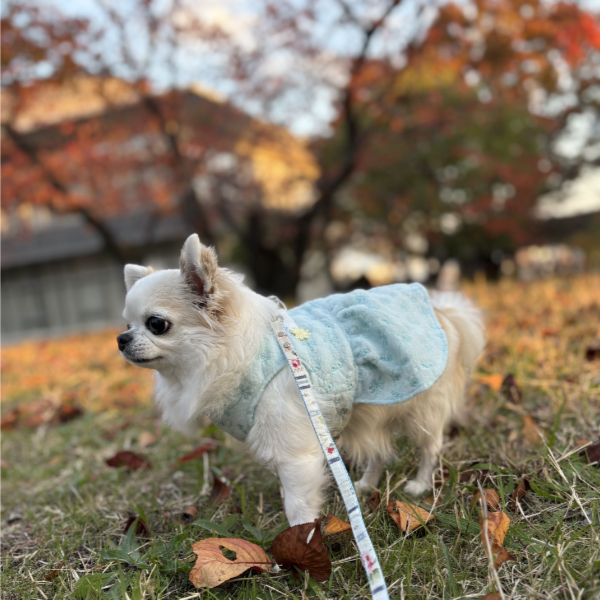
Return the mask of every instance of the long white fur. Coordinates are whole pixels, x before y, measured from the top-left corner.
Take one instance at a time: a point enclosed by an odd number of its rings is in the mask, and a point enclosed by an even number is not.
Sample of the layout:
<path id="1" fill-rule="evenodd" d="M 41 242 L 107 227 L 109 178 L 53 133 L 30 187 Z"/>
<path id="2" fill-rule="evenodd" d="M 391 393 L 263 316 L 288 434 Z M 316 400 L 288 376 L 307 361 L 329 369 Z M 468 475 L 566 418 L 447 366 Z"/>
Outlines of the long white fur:
<path id="1" fill-rule="evenodd" d="M 154 272 L 132 265 L 126 266 L 125 273 L 128 289 L 124 314 L 134 338 L 122 356 L 134 364 L 156 370 L 155 396 L 165 421 L 176 430 L 193 433 L 199 415 L 218 416 L 227 408 L 223 400 L 239 383 L 242 370 L 252 360 L 260 340 L 271 333 L 270 321 L 278 309 L 275 304 L 246 287 L 239 276 L 217 266 L 214 252 L 201 245 L 196 235 L 187 239 L 182 254 L 181 269 Z M 438 295 L 432 299 L 437 316 L 448 338 L 449 353 L 447 367 L 438 381 L 427 391 L 406 402 L 390 406 L 355 404 L 349 421 L 338 441 L 341 450 L 356 462 L 367 463 L 364 475 L 355 485 L 357 492 L 367 492 L 377 487 L 385 462 L 394 455 L 396 435 L 406 435 L 421 449 L 421 459 L 416 477 L 406 484 L 406 492 L 415 496 L 431 488 L 433 474 L 441 448 L 444 427 L 452 421 L 461 419 L 465 385 L 484 346 L 484 327 L 480 312 L 461 295 L 448 296 Z M 290 372 L 284 368 L 271 381 L 257 407 L 254 423 L 246 442 L 256 458 L 278 472 L 285 495 L 285 509 L 290 526 L 312 521 L 318 516 L 329 477 L 321 450 Z M 145 326 L 148 316 L 160 316 L 173 324 L 167 334 L 155 337 Z M 336 409 L 317 395 L 317 400 L 326 419 Z M 200 295 L 193 286 L 199 280 Z"/>

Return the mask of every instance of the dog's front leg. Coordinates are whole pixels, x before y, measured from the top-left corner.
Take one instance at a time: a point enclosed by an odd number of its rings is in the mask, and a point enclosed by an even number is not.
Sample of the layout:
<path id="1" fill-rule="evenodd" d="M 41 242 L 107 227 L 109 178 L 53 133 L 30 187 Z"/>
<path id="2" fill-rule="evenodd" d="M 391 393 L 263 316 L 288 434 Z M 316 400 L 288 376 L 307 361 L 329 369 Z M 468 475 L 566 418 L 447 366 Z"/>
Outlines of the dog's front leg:
<path id="1" fill-rule="evenodd" d="M 277 469 L 284 492 L 285 511 L 290 526 L 314 521 L 319 515 L 322 502 L 324 489 L 326 488 L 328 477 L 322 452 L 319 447 L 318 452 L 307 453 L 295 457 L 279 465 Z"/>

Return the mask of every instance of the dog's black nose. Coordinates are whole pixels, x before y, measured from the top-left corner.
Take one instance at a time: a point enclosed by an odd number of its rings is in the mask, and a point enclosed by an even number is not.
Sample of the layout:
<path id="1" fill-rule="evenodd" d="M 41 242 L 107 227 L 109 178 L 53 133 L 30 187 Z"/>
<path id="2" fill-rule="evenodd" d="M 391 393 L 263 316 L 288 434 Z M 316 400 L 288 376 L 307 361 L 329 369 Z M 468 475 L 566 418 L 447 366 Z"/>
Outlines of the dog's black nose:
<path id="1" fill-rule="evenodd" d="M 132 334 L 128 331 L 123 333 L 118 336 L 117 337 L 118 346 L 120 351 L 124 350 L 125 348 L 132 339 Z"/>

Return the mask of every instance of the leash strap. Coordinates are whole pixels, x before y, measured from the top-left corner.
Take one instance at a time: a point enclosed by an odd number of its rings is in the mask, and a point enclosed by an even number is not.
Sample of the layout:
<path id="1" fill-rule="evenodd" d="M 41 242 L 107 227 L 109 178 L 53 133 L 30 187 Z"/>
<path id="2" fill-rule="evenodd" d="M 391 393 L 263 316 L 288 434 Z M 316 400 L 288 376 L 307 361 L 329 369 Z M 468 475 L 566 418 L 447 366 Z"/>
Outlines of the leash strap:
<path id="1" fill-rule="evenodd" d="M 280 310 L 279 314 L 271 323 L 276 338 L 283 352 L 294 378 L 327 463 L 333 474 L 344 502 L 363 566 L 366 572 L 373 600 L 389 600 L 387 588 L 379 562 L 364 522 L 357 497 L 350 478 L 327 426 L 314 396 L 309 376 L 294 348 L 293 344 L 290 338 L 290 332 L 297 327 L 293 320 L 286 311 Z"/>

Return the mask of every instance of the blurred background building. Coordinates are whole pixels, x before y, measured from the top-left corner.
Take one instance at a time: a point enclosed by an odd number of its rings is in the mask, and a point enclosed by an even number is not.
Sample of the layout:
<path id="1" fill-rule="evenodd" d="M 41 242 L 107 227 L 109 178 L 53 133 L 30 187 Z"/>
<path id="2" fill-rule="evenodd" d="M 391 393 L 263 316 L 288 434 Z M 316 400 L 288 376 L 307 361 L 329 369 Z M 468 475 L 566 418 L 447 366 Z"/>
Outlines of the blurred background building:
<path id="1" fill-rule="evenodd" d="M 482 0 L 434 7 L 430 2 L 300 2 L 292 8 L 259 2 L 253 4 L 137 1 L 97 5 L 73 2 L 69 6 L 48 2 L 6 2 L 2 19 L 2 333 L 4 342 L 120 324 L 124 295 L 122 268 L 128 261 L 175 268 L 182 241 L 193 231 L 218 250 L 221 262 L 243 272 L 250 286 L 294 304 L 335 291 L 408 281 L 455 290 L 462 276 L 529 278 L 576 273 L 600 267 L 600 22 L 592 4 Z"/>

